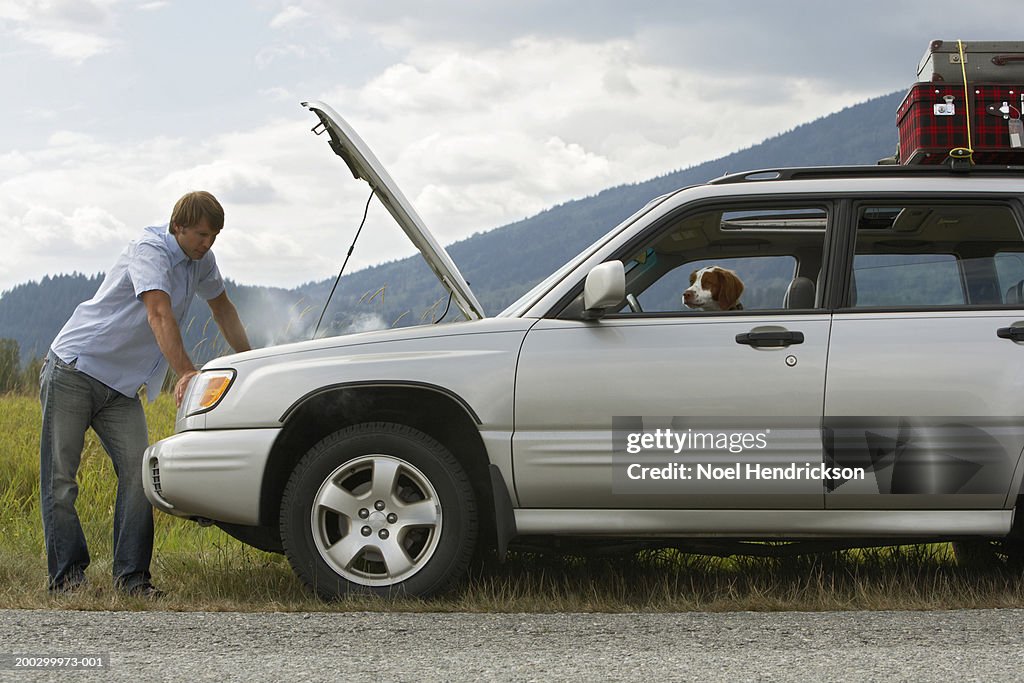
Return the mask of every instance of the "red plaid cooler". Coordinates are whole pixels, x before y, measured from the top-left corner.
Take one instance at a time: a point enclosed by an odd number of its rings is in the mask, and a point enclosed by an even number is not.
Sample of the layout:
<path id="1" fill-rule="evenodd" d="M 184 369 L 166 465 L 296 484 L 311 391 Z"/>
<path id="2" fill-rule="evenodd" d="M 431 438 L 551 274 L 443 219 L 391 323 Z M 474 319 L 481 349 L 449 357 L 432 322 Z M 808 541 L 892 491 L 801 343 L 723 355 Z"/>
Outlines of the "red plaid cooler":
<path id="1" fill-rule="evenodd" d="M 976 164 L 1013 165 L 1024 164 L 1024 142 L 1019 135 L 1012 135 L 1014 125 L 1019 125 L 1024 104 L 1024 85 L 1002 84 L 969 84 L 968 89 L 971 121 L 969 145 L 964 90 L 963 84 L 915 83 L 896 112 L 899 135 L 899 159 L 902 164 L 939 164 L 945 162 L 951 149 L 972 147 L 974 151 L 973 159 Z"/>

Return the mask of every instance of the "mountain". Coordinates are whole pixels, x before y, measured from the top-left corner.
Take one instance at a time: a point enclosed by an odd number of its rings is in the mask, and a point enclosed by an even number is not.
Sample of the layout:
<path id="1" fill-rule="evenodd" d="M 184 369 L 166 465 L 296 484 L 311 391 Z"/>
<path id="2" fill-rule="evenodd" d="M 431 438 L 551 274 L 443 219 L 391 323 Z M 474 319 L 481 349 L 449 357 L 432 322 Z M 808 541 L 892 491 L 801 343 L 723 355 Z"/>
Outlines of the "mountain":
<path id="1" fill-rule="evenodd" d="M 739 152 L 639 183 L 610 188 L 595 195 L 561 204 L 530 218 L 456 242 L 447 249 L 490 315 L 498 312 L 586 246 L 654 198 L 683 186 L 701 183 L 727 173 L 761 168 L 873 163 L 894 152 L 897 141 L 895 113 L 903 94 L 893 92 L 803 125 Z M 448 297 L 419 255 L 364 269 L 341 278 L 324 318 L 321 335 L 435 321 L 443 316 Z M 0 337 L 17 340 L 23 360 L 41 356 L 77 304 L 93 295 L 103 277 L 72 273 L 26 283 L 0 294 Z M 311 337 L 334 279 L 307 284 L 291 290 L 228 283 L 229 295 L 236 304 L 255 347 Z M 184 332 L 186 346 L 199 363 L 229 350 L 200 301 L 191 307 Z M 450 321 L 458 312 L 447 313 Z"/>

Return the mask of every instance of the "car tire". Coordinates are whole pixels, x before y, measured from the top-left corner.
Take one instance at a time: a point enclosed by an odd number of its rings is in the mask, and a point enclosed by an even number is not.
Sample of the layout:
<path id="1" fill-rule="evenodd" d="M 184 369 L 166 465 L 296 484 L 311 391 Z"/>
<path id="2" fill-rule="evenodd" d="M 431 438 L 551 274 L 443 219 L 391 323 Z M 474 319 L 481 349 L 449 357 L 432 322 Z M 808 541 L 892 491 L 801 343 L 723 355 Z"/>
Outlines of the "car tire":
<path id="1" fill-rule="evenodd" d="M 971 569 L 980 570 L 992 570 L 1004 568 L 1015 571 L 1024 570 L 1024 542 L 1018 539 L 1004 539 L 991 541 L 982 539 L 952 542 L 954 556 L 958 565 Z"/>
<path id="2" fill-rule="evenodd" d="M 474 551 L 478 532 L 477 508 L 473 488 L 462 466 L 444 446 L 424 433 L 407 426 L 390 423 L 369 423 L 347 427 L 325 438 L 303 456 L 291 474 L 282 498 L 280 527 L 285 553 L 298 577 L 321 598 L 330 600 L 354 593 L 426 597 L 446 591 L 463 577 Z"/>

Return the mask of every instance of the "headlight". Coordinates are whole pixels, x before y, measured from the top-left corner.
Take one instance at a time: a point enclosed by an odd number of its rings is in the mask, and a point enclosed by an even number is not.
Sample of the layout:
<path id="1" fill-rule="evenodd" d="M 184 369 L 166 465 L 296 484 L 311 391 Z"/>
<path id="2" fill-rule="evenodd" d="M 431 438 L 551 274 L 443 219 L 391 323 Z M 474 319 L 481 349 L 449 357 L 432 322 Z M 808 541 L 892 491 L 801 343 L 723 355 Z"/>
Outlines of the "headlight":
<path id="1" fill-rule="evenodd" d="M 213 409 L 220 401 L 226 393 L 234 380 L 236 374 L 234 370 L 211 370 L 201 372 L 191 381 L 188 393 L 185 401 L 183 413 L 186 417 L 206 412 Z"/>

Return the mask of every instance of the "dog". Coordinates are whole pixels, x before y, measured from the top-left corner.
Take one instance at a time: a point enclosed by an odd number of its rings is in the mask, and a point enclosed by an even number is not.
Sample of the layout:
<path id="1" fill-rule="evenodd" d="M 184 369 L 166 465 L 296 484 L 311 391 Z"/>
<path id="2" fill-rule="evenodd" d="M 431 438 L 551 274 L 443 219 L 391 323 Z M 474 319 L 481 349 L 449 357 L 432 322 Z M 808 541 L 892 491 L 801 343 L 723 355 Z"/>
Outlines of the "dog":
<path id="1" fill-rule="evenodd" d="M 743 282 L 733 271 L 717 266 L 710 266 L 694 271 L 690 276 L 690 287 L 683 292 L 682 303 L 688 308 L 706 311 L 714 311 L 743 310 L 739 300 L 744 288 Z"/>

